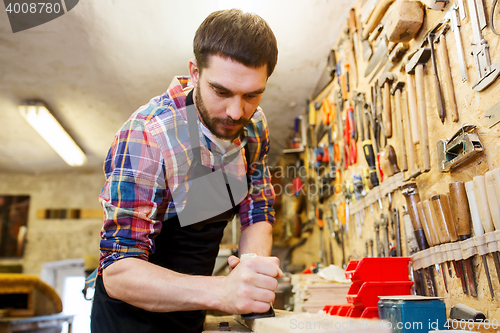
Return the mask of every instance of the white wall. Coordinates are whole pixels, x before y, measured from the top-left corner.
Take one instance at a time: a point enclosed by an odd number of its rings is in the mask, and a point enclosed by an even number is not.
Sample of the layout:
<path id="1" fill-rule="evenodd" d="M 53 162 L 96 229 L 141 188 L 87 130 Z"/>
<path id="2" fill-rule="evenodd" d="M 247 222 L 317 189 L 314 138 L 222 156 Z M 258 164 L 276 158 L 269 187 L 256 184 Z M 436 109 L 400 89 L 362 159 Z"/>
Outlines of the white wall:
<path id="1" fill-rule="evenodd" d="M 82 258 L 85 254 L 99 256 L 99 235 L 102 224 L 102 218 L 92 219 L 38 219 L 36 214 L 39 209 L 60 209 L 64 208 L 85 209 L 99 209 L 98 195 L 105 180 L 102 171 L 97 171 L 92 173 L 73 173 L 42 175 L 34 175 L 0 174 L 0 195 L 30 195 L 27 241 L 23 258 L 19 260 L 9 259 L 0 260 L 0 264 L 19 263 L 23 265 L 23 273 L 39 275 L 43 262 Z"/>

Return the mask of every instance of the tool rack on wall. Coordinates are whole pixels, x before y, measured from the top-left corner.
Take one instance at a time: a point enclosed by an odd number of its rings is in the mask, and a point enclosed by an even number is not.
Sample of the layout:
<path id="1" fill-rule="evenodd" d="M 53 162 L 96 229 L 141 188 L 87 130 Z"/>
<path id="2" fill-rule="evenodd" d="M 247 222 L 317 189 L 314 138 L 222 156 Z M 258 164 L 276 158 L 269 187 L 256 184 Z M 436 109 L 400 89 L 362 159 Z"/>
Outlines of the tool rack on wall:
<path id="1" fill-rule="evenodd" d="M 296 122 L 294 139 L 299 139 L 289 152 L 302 159 L 308 174 L 301 180 L 308 191 L 306 215 L 316 223 L 321 233 L 319 260 L 324 265 L 333 264 L 345 267 L 350 260 L 364 257 L 407 256 L 412 258 L 412 276 L 417 294 L 444 297 L 448 310 L 457 303 L 464 303 L 485 313 L 487 318 L 500 320 L 500 291 L 500 263 L 497 252 L 500 247 L 500 124 L 500 38 L 494 32 L 500 21 L 500 13 L 489 0 L 412 1 L 394 0 L 359 0 L 352 9 L 344 31 L 328 57 L 327 74 L 331 74 L 331 81 L 311 96 L 308 108 Z"/>

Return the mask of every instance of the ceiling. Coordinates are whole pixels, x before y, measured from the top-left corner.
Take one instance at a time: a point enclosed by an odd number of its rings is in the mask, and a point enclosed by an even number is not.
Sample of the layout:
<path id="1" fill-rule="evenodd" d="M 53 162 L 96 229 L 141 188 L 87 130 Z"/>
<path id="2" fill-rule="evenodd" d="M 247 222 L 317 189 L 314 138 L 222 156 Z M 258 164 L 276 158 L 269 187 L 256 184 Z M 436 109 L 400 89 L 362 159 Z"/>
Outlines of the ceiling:
<path id="1" fill-rule="evenodd" d="M 352 0 L 256 0 L 252 1 L 196 0 L 173 1 L 169 0 L 81 0 L 75 8 L 57 19 L 25 31 L 12 33 L 6 12 L 0 10 L 0 172 L 37 174 L 73 171 L 28 124 L 17 111 L 17 105 L 25 99 L 41 99 L 89 157 L 87 163 L 75 170 L 85 172 L 100 169 L 115 133 L 133 112 L 152 98 L 165 92 L 173 76 L 187 74 L 187 62 L 192 56 L 192 40 L 197 27 L 209 13 L 229 4 L 260 14 L 269 24 L 278 39 L 279 58 L 276 70 L 269 80 L 261 105 L 270 124 L 271 142 L 270 165 L 276 161 L 293 127 L 293 119 L 303 111 L 325 65 L 328 52 L 332 48 L 345 24 Z"/>

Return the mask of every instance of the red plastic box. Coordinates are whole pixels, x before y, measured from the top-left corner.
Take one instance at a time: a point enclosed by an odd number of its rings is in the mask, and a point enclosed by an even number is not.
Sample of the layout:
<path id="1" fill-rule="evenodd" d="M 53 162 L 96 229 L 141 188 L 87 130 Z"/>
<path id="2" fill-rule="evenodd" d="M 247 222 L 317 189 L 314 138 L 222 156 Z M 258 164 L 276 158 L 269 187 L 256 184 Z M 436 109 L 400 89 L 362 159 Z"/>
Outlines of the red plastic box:
<path id="1" fill-rule="evenodd" d="M 357 284 L 352 284 L 346 297 L 348 302 L 358 308 L 374 307 L 378 307 L 379 296 L 410 295 L 413 282 L 409 281 L 384 281 L 380 282 L 366 282 L 361 285 Z"/>
<path id="2" fill-rule="evenodd" d="M 411 258 L 407 257 L 385 257 L 383 258 L 364 258 L 358 261 L 350 261 L 346 269 L 345 274 L 346 278 L 351 279 L 352 282 L 360 284 L 364 282 L 375 281 L 409 281 L 408 270 L 408 264 Z"/>

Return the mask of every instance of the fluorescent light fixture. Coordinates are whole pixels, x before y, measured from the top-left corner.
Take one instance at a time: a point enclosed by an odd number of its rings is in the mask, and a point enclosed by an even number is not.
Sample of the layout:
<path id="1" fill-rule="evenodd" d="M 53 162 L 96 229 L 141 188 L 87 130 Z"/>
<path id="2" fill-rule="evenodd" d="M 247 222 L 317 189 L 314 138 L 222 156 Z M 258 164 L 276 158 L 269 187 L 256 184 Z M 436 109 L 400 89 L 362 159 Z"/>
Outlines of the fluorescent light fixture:
<path id="1" fill-rule="evenodd" d="M 87 160 L 86 156 L 80 148 L 58 122 L 42 102 L 38 102 L 26 103 L 17 107 L 20 113 L 26 120 L 42 137 L 60 156 L 69 166 L 82 166 Z"/>

